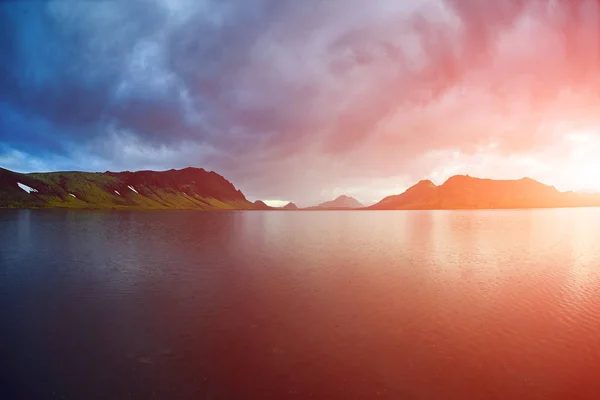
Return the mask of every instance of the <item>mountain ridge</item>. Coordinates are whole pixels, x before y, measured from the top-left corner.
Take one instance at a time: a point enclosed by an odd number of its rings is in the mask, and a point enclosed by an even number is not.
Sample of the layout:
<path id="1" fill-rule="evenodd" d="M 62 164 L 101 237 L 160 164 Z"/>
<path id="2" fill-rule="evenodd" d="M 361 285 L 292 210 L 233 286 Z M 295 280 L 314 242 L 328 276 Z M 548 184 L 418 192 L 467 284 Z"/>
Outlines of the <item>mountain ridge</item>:
<path id="1" fill-rule="evenodd" d="M 360 204 L 356 199 L 343 195 L 329 202 L 306 208 L 298 208 L 292 201 L 282 207 L 270 207 L 260 200 L 251 203 L 235 185 L 218 173 L 200 168 L 188 167 L 180 170 L 155 171 L 89 172 L 70 171 L 24 174 L 0 168 L 0 208 L 70 208 L 93 209 L 186 209 L 209 210 L 347 210 L 418 210 L 489 209 L 582 207 L 600 206 L 600 193 L 560 192 L 554 187 L 526 177 L 512 180 L 498 180 L 460 175 L 451 176 L 442 185 L 435 185 L 431 180 L 422 180 L 401 193 L 388 196 L 368 207 L 339 207 L 335 204 Z"/>
<path id="2" fill-rule="evenodd" d="M 215 172 L 197 168 L 190 167 L 180 170 L 156 171 L 90 172 L 68 171 L 24 174 L 0 168 L 0 207 L 9 208 L 38 208 L 133 209 L 192 209 L 209 210 L 232 209 L 255 209 L 254 204 L 247 200 L 244 194 L 229 181 Z M 22 185 L 29 187 L 32 191 L 23 190 Z"/>
<path id="3" fill-rule="evenodd" d="M 357 209 L 362 208 L 365 206 L 354 198 L 343 194 L 334 199 L 329 201 L 323 202 L 318 205 L 305 208 L 305 209 L 310 210 L 317 210 L 336 209 L 340 210 L 347 209 Z"/>
<path id="4" fill-rule="evenodd" d="M 448 178 L 443 184 L 438 186 L 429 181 L 421 181 L 409 188 L 403 193 L 386 197 L 379 202 L 365 209 L 374 210 L 418 210 L 487 209 L 550 208 L 600 206 L 600 196 L 596 194 L 587 194 L 571 192 L 560 192 L 553 186 L 547 185 L 528 177 L 511 180 L 495 180 L 488 178 L 478 178 L 467 175 L 455 175 Z"/>

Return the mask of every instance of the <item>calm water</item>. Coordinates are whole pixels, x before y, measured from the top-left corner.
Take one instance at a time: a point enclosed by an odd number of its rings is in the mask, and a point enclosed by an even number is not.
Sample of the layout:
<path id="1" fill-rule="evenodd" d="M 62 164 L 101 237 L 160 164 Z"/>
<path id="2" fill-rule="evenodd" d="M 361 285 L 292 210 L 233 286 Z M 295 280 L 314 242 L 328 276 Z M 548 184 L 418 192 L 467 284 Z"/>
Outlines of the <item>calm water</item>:
<path id="1" fill-rule="evenodd" d="M 201 399 L 294 398 L 497 399 L 596 398 L 600 397 L 600 209 L 432 212 L 129 212 L 0 211 L 0 398 L 118 399 L 123 398 Z"/>

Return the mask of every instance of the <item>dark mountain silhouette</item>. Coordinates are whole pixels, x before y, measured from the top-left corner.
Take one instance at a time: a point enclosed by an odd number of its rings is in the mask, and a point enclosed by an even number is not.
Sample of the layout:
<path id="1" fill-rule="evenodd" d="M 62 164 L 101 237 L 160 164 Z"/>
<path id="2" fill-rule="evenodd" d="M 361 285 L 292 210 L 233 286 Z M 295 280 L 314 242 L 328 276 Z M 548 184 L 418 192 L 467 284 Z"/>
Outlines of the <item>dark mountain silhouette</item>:
<path id="1" fill-rule="evenodd" d="M 280 208 L 287 210 L 297 210 L 298 208 L 293 202 L 289 202 L 289 203 L 282 207 Z"/>
<path id="2" fill-rule="evenodd" d="M 367 209 L 496 209 L 529 208 L 572 207 L 583 206 L 600 206 L 600 196 L 596 194 L 588 194 L 569 192 L 560 192 L 555 188 L 529 178 L 524 178 L 517 180 L 497 180 L 476 178 L 465 175 L 459 175 L 449 178 L 443 185 L 437 186 L 430 181 L 421 181 L 404 192 L 398 195 L 389 196 Z"/>
<path id="3" fill-rule="evenodd" d="M 233 184 L 217 173 L 198 168 L 186 168 L 181 170 L 95 173 L 79 172 L 62 172 L 22 174 L 0 168 L 0 207 L 56 207 L 79 208 L 127 208 L 162 209 L 251 209 L 255 206 L 246 199 L 243 193 L 235 188 Z"/>
<path id="4" fill-rule="evenodd" d="M 347 195 L 342 195 L 331 201 L 324 202 L 316 206 L 306 208 L 308 209 L 356 209 L 364 207 L 362 204 L 352 197 L 346 196 Z"/>

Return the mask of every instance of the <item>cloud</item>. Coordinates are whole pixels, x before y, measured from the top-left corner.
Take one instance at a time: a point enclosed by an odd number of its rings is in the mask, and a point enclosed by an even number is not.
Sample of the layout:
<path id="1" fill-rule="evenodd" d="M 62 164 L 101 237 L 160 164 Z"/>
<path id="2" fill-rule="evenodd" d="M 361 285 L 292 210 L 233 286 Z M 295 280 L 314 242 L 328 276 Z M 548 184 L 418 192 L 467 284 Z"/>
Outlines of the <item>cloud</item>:
<path id="1" fill-rule="evenodd" d="M 354 191 L 368 201 L 387 190 L 397 190 L 414 180 L 472 168 L 471 174 L 498 174 L 493 168 L 509 171 L 506 166 L 517 165 L 527 174 L 551 179 L 551 170 L 541 167 L 567 134 L 584 129 L 596 137 L 600 54 L 600 7 L 595 0 L 416 0 L 412 1 L 374 0 L 367 6 L 360 0 L 305 1 L 267 0 L 136 1 L 60 2 L 1 3 L 0 7 L 0 106 L 0 163 L 22 170 L 45 168 L 106 170 L 200 166 L 220 172 L 253 198 L 290 199 L 302 204 L 318 202 L 339 191 Z M 515 160 L 536 160 L 538 167 Z"/>

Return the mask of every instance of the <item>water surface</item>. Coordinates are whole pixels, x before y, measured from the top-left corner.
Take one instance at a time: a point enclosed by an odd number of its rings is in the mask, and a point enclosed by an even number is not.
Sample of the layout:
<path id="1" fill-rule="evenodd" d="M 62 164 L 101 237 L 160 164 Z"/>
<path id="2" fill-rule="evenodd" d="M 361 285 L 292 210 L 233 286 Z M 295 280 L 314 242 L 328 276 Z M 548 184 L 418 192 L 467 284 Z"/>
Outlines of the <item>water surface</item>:
<path id="1" fill-rule="evenodd" d="M 196 399 L 281 398 L 504 399 L 598 399 L 600 391 L 600 209 L 494 211 L 234 212 L 127 212 L 0 210 L 0 398 L 46 399 L 192 398 Z"/>

